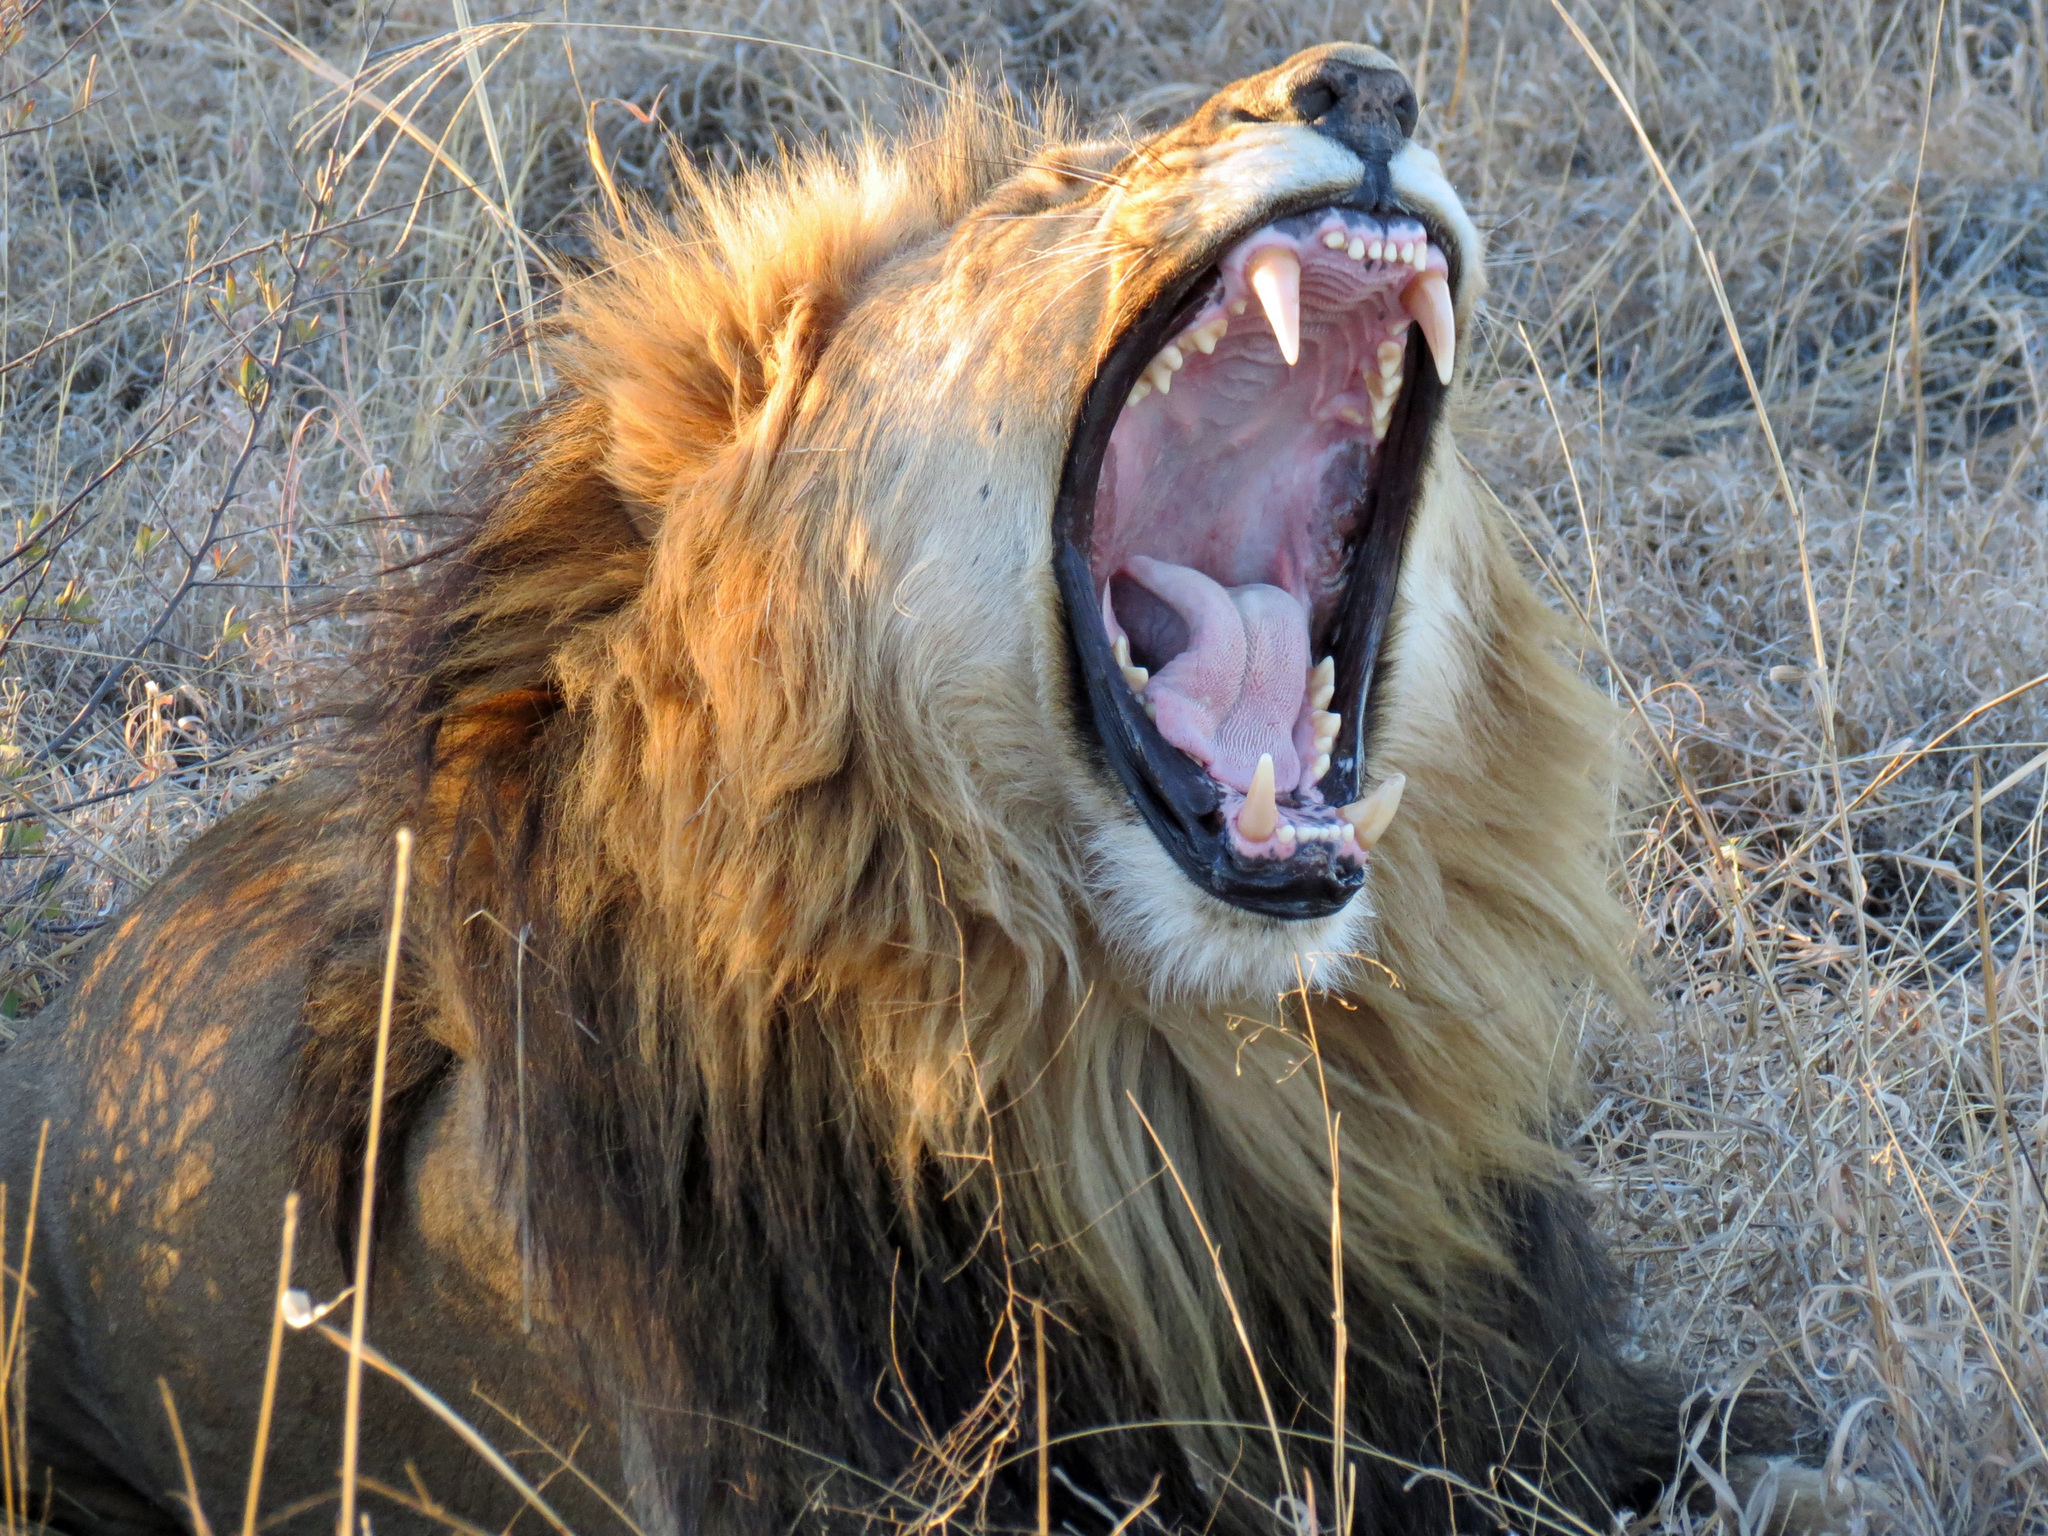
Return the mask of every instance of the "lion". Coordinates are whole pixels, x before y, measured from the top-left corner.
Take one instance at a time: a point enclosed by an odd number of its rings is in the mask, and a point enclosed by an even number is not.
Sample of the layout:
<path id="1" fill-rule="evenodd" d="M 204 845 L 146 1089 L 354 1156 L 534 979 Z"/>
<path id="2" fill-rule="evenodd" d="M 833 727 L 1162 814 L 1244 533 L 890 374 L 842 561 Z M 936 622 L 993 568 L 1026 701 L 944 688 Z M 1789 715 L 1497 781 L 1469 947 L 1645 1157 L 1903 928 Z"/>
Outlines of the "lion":
<path id="1" fill-rule="evenodd" d="M 1611 1520 L 1732 1447 L 1736 1496 L 1762 1478 L 1787 1528 L 1820 1528 L 1830 1497 L 1742 1415 L 1689 1418 L 1676 1372 L 1626 1358 L 1613 1321 L 1617 1289 L 1552 1128 L 1574 1089 L 1567 997 L 1588 983 L 1626 994 L 1628 926 L 1605 865 L 1618 736 L 1457 455 L 1449 419 L 1484 282 L 1482 239 L 1416 128 L 1416 96 L 1383 53 L 1334 43 L 1237 82 L 1161 134 L 1093 140 L 968 88 L 910 134 L 687 183 L 678 211 L 627 215 L 550 322 L 557 386 L 471 485 L 462 535 L 422 582 L 340 747 L 220 823 L 93 943 L 69 989 L 0 1056 L 0 1176 L 25 1191 L 44 1131 L 26 1412 L 51 1529 L 156 1536 L 243 1509 L 263 1417 L 266 1529 L 331 1527 L 345 1355 L 309 1329 L 288 1335 L 272 1402 L 263 1381 L 274 1316 L 301 1323 L 363 1283 L 375 1360 L 360 1415 L 357 1497 L 380 1531 L 500 1526 L 525 1507 L 558 1530 L 751 1533 L 868 1527 L 1408 1534 Z M 394 916 L 394 835 L 414 838 L 407 904 Z M 278 1222 L 294 1190 L 303 1209 L 282 1292 Z M 446 1420 L 502 1448 L 495 1467 Z"/>

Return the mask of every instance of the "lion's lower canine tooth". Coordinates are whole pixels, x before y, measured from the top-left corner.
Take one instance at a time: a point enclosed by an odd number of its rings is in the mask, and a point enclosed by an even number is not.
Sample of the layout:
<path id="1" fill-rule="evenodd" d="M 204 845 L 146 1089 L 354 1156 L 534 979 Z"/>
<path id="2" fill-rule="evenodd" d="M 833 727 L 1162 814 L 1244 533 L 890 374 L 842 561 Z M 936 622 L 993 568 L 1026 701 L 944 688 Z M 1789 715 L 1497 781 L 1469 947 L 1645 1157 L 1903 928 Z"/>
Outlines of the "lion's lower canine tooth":
<path id="1" fill-rule="evenodd" d="M 1127 637 L 1118 637 L 1113 642 L 1113 653 L 1125 681 L 1134 693 L 1142 694 L 1149 681 L 1149 670 L 1133 664 Z"/>
<path id="2" fill-rule="evenodd" d="M 1440 381 L 1447 387 L 1452 380 L 1455 351 L 1455 316 L 1446 278 L 1440 273 L 1426 271 L 1406 285 L 1402 294 L 1402 307 L 1420 327 L 1435 363 Z"/>
<path id="3" fill-rule="evenodd" d="M 1310 670 L 1307 687 L 1311 708 L 1315 710 L 1326 709 L 1334 694 L 1334 657 L 1326 657 Z"/>
<path id="4" fill-rule="evenodd" d="M 1272 837 L 1279 823 L 1275 790 L 1275 771 L 1270 754 L 1262 754 L 1237 817 L 1237 826 L 1240 833 L 1248 842 L 1261 843 Z"/>
<path id="5" fill-rule="evenodd" d="M 1254 253 L 1247 264 L 1247 278 L 1265 313 L 1286 363 L 1291 367 L 1298 361 L 1300 341 L 1300 263 L 1293 251 L 1284 247 L 1268 246 Z"/>
<path id="6" fill-rule="evenodd" d="M 1405 786 L 1405 774 L 1394 773 L 1390 775 L 1361 800 L 1341 808 L 1340 813 L 1353 828 L 1358 845 L 1369 851 L 1384 834 L 1398 810 Z"/>

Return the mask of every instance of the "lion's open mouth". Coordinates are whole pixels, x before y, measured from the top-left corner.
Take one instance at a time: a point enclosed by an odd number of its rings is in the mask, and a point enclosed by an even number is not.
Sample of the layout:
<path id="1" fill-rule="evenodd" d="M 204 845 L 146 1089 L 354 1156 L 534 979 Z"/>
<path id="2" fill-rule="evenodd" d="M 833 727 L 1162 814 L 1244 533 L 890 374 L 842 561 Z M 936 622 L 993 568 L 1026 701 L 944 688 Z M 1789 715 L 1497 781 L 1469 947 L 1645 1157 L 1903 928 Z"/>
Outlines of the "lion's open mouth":
<path id="1" fill-rule="evenodd" d="M 1253 232 L 1151 308 L 1110 353 L 1074 432 L 1056 524 L 1063 595 L 1094 722 L 1111 760 L 1155 832 L 1197 883 L 1240 906 L 1284 917 L 1317 916 L 1339 908 L 1360 886 L 1372 846 L 1391 816 L 1398 781 L 1361 794 L 1380 653 L 1428 440 L 1454 362 L 1453 250 L 1410 215 L 1332 207 L 1280 219 Z"/>

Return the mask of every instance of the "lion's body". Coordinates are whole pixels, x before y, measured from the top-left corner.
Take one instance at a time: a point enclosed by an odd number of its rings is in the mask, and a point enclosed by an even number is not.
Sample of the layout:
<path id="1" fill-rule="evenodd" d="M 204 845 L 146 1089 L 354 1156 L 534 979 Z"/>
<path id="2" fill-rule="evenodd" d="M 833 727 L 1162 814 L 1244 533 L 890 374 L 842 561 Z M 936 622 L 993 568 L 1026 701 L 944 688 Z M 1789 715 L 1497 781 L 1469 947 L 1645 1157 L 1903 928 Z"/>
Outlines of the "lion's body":
<path id="1" fill-rule="evenodd" d="M 28 1194 L 43 1120 L 51 1124 L 37 1238 L 37 1322 L 31 1371 L 37 1478 L 50 1477 L 56 1526 L 111 1535 L 181 1529 L 181 1466 L 157 1382 L 170 1384 L 206 1508 L 216 1525 L 239 1520 L 264 1372 L 284 1200 L 296 1179 L 285 1125 L 317 933 L 359 879 L 361 847 L 331 785 L 313 779 L 289 784 L 203 837 L 147 897 L 95 942 L 70 990 L 7 1051 L 8 1114 L 0 1124 L 0 1166 L 17 1200 Z M 472 1383 L 566 1444 L 583 1424 L 504 1341 L 503 1238 L 489 1215 L 454 1073 L 412 1119 L 387 1234 L 378 1251 L 378 1344 L 511 1447 L 521 1440 L 469 1393 Z M 335 1347 L 298 1338 L 281 1377 L 265 1511 L 330 1496 L 285 1530 L 331 1529 L 343 1358 Z M 372 1376 L 365 1473 L 403 1489 L 413 1460 L 437 1496 L 480 1519 L 509 1516 L 519 1502 L 508 1487 L 406 1395 Z M 311 1227 L 298 1241 L 293 1283 L 324 1299 L 348 1283 L 331 1231 Z M 604 1467 L 602 1440 L 580 1458 Z"/>
<path id="2" fill-rule="evenodd" d="M 1406 562 L 1375 752 L 1415 786 L 1374 860 L 1370 899 L 1319 923 L 1255 922 L 1196 892 L 1159 855 L 1078 731 L 1045 520 L 1077 394 L 1121 315 L 1118 283 L 1194 215 L 1229 204 L 1242 169 L 1212 146 L 1165 150 L 1129 183 L 1096 244 L 1067 226 L 1120 156 L 1086 145 L 1060 152 L 969 107 L 922 147 L 700 187 L 689 219 L 616 236 L 602 277 L 570 295 L 556 353 L 565 384 L 487 476 L 473 527 L 417 608 L 386 692 L 342 759 L 224 823 L 93 950 L 73 988 L 0 1063 L 10 1107 L 0 1179 L 25 1183 L 34 1118 L 52 1117 L 31 1421 L 60 1475 L 119 1489 L 135 1533 L 175 1527 L 179 1473 L 154 1381 L 169 1378 L 216 1526 L 240 1505 L 286 1188 L 305 1194 L 296 1284 L 337 1295 L 361 1155 L 395 828 L 419 837 L 393 1048 L 370 1338 L 505 1448 L 527 1444 L 470 1382 L 559 1445 L 593 1425 L 578 1458 L 647 1531 L 774 1531 L 861 1507 L 1031 1525 L 1037 1335 L 1045 1335 L 1056 1518 L 1088 1531 L 1143 1501 L 1171 1527 L 1271 1530 L 1275 1498 L 1315 1477 L 1329 1512 L 1329 1412 L 1345 1402 L 1361 1536 L 1481 1521 L 1482 1505 L 1409 1468 L 1444 1464 L 1480 1488 L 1505 1463 L 1596 1522 L 1676 1471 L 1677 1397 L 1614 1353 L 1608 1278 L 1546 1128 L 1572 1088 L 1562 993 L 1587 975 L 1622 987 L 1625 925 L 1605 886 L 1611 721 L 1556 655 L 1556 632 L 1439 433 Z M 453 1438 L 385 1389 L 367 1413 L 366 1474 L 404 1490 L 409 1457 L 434 1497 L 487 1524 L 517 1503 Z M 268 1487 L 282 1501 L 332 1487 L 340 1351 L 290 1338 Z M 1332 1371 L 1331 1116 L 1338 1119 L 1348 1385 Z M 547 1491 L 588 1532 L 613 1520 L 562 1475 Z"/>

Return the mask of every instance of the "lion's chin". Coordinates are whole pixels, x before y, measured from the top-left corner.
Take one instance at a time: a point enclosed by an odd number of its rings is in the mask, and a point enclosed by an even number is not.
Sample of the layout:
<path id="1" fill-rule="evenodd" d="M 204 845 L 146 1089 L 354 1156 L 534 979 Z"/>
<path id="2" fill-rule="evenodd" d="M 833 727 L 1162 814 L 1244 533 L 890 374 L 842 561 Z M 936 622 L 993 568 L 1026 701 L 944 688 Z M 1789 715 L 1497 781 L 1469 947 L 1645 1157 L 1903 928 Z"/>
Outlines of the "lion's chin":
<path id="1" fill-rule="evenodd" d="M 1288 920 L 1253 912 L 1210 895 L 1183 877 L 1173 860 L 1141 821 L 1119 818 L 1100 827 L 1089 840 L 1089 879 L 1099 933 L 1135 985 L 1155 1001 L 1212 1004 L 1268 998 L 1306 985 L 1318 989 L 1342 988 L 1368 951 L 1373 917 L 1369 886 L 1333 913 L 1314 919 Z"/>

